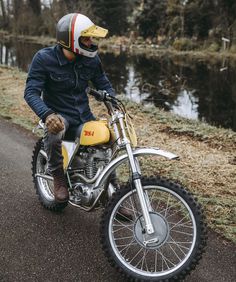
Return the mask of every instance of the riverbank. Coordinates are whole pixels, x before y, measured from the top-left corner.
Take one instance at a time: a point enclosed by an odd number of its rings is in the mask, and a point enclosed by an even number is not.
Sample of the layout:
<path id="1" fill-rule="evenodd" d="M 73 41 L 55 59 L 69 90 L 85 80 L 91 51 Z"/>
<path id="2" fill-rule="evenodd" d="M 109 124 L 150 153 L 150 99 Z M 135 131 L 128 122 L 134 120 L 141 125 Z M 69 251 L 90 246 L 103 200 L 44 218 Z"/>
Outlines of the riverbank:
<path id="1" fill-rule="evenodd" d="M 189 61 L 190 59 L 195 60 L 214 61 L 218 61 L 224 59 L 230 59 L 236 62 L 236 51 L 229 50 L 223 51 L 215 51 L 214 49 L 202 47 L 201 49 L 197 50 L 177 50 L 170 46 L 168 47 L 156 44 L 153 44 L 144 40 L 140 40 L 134 41 L 129 38 L 123 36 L 123 37 L 114 36 L 99 40 L 99 52 L 108 53 L 113 53 L 118 54 L 122 52 L 125 52 L 131 55 L 145 55 L 148 57 L 160 57 L 165 56 L 177 58 L 181 60 L 187 59 Z M 55 44 L 56 42 L 55 38 L 48 37 L 42 36 L 36 36 L 14 35 L 0 29 L 0 38 L 5 41 L 16 40 L 30 43 L 34 43 L 39 44 L 45 46 L 49 46 Z"/>
<path id="2" fill-rule="evenodd" d="M 143 107 L 125 100 L 125 102 L 130 113 L 134 118 L 134 122 L 138 137 L 140 146 L 157 146 L 165 150 L 171 151 L 181 157 L 180 162 L 161 161 L 157 163 L 145 163 L 151 173 L 160 174 L 177 181 L 180 182 L 187 187 L 197 196 L 204 207 L 206 213 L 208 225 L 217 232 L 223 235 L 224 237 L 236 242 L 236 206 L 235 202 L 236 190 L 236 133 L 230 130 L 216 128 L 206 124 L 185 119 L 163 111 L 153 107 Z M 0 66 L 0 115 L 5 118 L 30 130 L 37 124 L 38 119 L 31 111 L 24 101 L 23 96 L 26 74 L 17 70 L 17 69 Z M 100 117 L 104 116 L 104 106 L 97 102 L 91 99 L 90 104 L 96 116 Z"/>

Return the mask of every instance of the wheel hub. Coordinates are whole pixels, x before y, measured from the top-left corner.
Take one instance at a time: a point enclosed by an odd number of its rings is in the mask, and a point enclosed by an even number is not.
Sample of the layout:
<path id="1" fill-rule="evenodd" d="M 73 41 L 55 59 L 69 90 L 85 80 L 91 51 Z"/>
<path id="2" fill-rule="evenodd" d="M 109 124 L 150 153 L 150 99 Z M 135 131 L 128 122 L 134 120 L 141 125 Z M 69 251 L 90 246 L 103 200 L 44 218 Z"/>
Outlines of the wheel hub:
<path id="1" fill-rule="evenodd" d="M 155 249 L 159 247 L 165 243 L 169 235 L 169 226 L 167 222 L 164 217 L 160 214 L 159 213 L 151 212 L 150 214 L 150 218 L 152 222 L 154 230 L 154 233 L 149 235 L 145 230 L 145 224 L 143 216 L 140 216 L 136 221 L 134 225 L 134 232 L 137 242 L 142 246 L 146 248 L 153 249 Z"/>

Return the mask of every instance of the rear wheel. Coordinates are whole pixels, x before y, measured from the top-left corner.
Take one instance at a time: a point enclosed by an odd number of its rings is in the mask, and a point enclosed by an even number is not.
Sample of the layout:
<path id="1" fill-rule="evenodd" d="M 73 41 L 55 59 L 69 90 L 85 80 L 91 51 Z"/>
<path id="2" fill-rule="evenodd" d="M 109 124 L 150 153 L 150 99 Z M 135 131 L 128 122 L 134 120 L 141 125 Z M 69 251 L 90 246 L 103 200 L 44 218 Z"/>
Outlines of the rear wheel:
<path id="1" fill-rule="evenodd" d="M 154 226 L 155 233 L 150 237 L 147 234 L 144 227 L 144 221 L 136 190 L 132 190 L 129 186 L 124 187 L 116 193 L 103 215 L 101 227 L 101 240 L 105 253 L 111 264 L 124 273 L 129 279 L 137 281 L 169 281 L 183 279 L 190 271 L 194 269 L 200 259 L 206 243 L 206 227 L 204 222 L 201 208 L 192 195 L 179 185 L 163 179 L 153 177 L 142 179 L 142 183 L 149 208 L 150 217 Z M 119 209 L 124 208 L 132 215 L 132 219 L 128 218 L 124 221 L 120 220 Z"/>
<path id="2" fill-rule="evenodd" d="M 44 148 L 42 137 L 41 139 L 39 139 L 35 146 L 33 153 L 32 160 L 32 173 L 33 181 L 35 186 L 36 192 L 38 195 L 40 203 L 46 208 L 53 211 L 58 211 L 62 210 L 66 207 L 68 203 L 67 202 L 61 203 L 57 203 L 54 196 L 53 189 L 53 181 L 48 179 L 45 179 L 39 176 L 40 175 L 48 176 L 50 179 L 50 175 L 47 172 L 48 164 L 46 151 L 45 153 Z"/>

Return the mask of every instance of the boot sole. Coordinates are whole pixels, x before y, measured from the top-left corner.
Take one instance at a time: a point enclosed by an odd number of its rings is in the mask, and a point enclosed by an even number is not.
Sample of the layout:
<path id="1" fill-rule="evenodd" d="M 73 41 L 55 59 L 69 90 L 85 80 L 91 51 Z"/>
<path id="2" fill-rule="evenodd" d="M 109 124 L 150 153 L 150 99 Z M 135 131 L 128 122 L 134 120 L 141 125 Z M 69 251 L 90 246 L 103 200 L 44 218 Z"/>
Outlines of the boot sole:
<path id="1" fill-rule="evenodd" d="M 68 198 L 64 200 L 59 200 L 55 198 L 55 202 L 58 203 L 63 203 L 68 202 L 69 198 Z"/>

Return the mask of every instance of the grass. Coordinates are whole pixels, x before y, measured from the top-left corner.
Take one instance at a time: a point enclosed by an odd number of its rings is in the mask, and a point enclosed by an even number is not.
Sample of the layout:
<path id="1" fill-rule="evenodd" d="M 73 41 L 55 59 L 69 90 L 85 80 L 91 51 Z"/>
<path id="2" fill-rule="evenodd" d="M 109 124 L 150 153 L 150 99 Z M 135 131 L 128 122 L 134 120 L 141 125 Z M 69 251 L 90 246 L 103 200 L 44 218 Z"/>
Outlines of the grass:
<path id="1" fill-rule="evenodd" d="M 145 108 L 132 102 L 123 99 L 130 114 L 134 117 L 133 121 L 137 132 L 139 146 L 154 146 L 174 153 L 180 156 L 180 161 L 169 161 L 162 158 L 150 158 L 141 160 L 142 167 L 147 174 L 159 174 L 178 182 L 187 187 L 197 197 L 205 209 L 208 225 L 226 238 L 236 242 L 236 133 L 231 130 L 213 127 L 203 123 L 188 120 L 152 107 Z M 37 124 L 38 119 L 35 115 L 24 102 L 23 95 L 25 84 L 26 74 L 15 69 L 0 66 L 0 114 L 1 116 L 30 130 Z M 92 99 L 90 101 L 91 107 L 96 116 L 100 118 L 106 116 L 104 106 L 100 103 Z"/>

